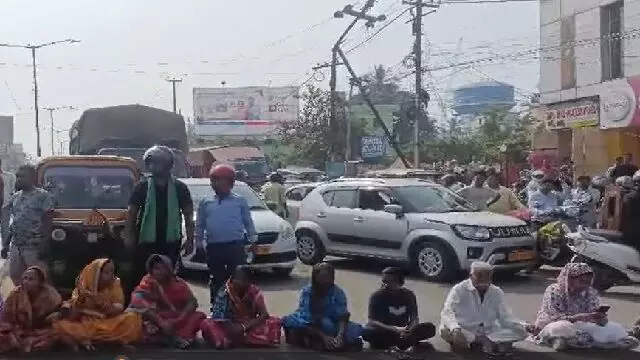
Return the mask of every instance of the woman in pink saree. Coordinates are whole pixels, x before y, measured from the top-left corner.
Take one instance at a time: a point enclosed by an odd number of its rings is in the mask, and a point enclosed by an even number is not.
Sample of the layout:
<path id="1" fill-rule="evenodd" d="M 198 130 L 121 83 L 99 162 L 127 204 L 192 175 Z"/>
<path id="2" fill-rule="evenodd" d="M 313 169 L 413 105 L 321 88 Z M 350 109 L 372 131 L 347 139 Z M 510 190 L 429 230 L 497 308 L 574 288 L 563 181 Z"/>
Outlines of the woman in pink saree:
<path id="1" fill-rule="evenodd" d="M 265 347 L 279 345 L 281 336 L 281 320 L 268 314 L 263 295 L 259 288 L 250 283 L 247 268 L 241 266 L 236 269 L 224 288 L 220 290 L 217 296 L 210 319 L 205 320 L 201 326 L 202 336 L 209 344 L 218 349 L 223 349 L 236 346 Z"/>

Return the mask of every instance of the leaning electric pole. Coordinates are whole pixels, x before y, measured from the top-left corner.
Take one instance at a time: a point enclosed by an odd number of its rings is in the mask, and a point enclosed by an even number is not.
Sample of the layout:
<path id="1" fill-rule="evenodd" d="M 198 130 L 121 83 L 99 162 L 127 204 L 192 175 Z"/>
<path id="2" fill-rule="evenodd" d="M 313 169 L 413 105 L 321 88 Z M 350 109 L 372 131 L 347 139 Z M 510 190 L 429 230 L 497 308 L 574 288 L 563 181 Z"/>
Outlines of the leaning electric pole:
<path id="1" fill-rule="evenodd" d="M 176 89 L 176 84 L 182 82 L 182 79 L 172 78 L 170 79 L 168 79 L 166 80 L 172 84 L 172 94 L 173 112 L 176 113 L 177 113 L 177 108 Z"/>
<path id="2" fill-rule="evenodd" d="M 415 39 L 413 47 L 415 74 L 415 106 L 416 112 L 414 122 L 414 167 L 418 169 L 420 162 L 420 124 L 423 119 L 422 103 L 424 99 L 425 107 L 428 106 L 428 96 L 422 88 L 422 75 L 423 71 L 422 66 L 422 19 L 424 15 L 423 8 L 437 8 L 440 6 L 432 0 L 426 2 L 423 0 L 417 0 L 413 1 L 403 1 L 403 4 L 414 6 L 415 10 L 415 15 L 413 21 L 412 28 Z M 423 92 L 425 96 L 423 98 Z"/>

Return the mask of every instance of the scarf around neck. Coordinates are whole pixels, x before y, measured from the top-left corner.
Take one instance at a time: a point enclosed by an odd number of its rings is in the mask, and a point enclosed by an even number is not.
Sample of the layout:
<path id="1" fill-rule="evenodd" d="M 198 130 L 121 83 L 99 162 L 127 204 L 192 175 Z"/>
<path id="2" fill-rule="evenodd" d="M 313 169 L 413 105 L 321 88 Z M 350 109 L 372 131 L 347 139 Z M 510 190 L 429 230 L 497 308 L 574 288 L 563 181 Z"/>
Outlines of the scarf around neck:
<path id="1" fill-rule="evenodd" d="M 155 181 L 153 177 L 148 177 L 146 200 L 144 208 L 144 213 L 141 222 L 139 240 L 142 243 L 155 243 L 157 240 L 156 226 L 157 218 L 157 198 Z M 166 236 L 165 242 L 176 242 L 181 240 L 181 224 L 179 204 L 175 182 L 173 178 L 169 178 L 167 185 L 167 209 Z"/>

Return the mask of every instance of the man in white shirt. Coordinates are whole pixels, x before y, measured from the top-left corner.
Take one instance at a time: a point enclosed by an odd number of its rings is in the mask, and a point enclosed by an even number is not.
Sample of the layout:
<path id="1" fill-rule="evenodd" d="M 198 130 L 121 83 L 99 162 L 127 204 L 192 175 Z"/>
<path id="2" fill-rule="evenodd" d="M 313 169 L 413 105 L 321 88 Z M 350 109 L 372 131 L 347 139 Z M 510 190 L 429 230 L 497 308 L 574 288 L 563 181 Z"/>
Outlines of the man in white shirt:
<path id="1" fill-rule="evenodd" d="M 527 336 L 527 330 L 531 327 L 512 315 L 504 300 L 504 293 L 500 288 L 492 284 L 493 269 L 490 264 L 482 262 L 474 262 L 471 266 L 470 278 L 459 283 L 452 288 L 447 297 L 441 315 L 440 333 L 443 339 L 448 342 L 456 349 L 475 349 L 480 348 L 487 353 L 509 353 L 513 343 L 524 340 Z"/>

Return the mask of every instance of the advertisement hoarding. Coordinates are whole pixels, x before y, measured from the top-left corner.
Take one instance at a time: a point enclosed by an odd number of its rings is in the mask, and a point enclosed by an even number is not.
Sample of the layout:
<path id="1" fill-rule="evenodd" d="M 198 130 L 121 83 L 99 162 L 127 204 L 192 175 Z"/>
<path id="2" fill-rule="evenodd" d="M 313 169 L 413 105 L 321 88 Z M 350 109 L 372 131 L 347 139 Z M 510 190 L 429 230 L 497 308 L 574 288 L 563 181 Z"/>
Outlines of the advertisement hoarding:
<path id="1" fill-rule="evenodd" d="M 545 109 L 545 113 L 544 118 L 547 129 L 554 130 L 558 129 L 575 128 L 595 126 L 599 125 L 600 115 L 600 106 L 598 97 L 585 98 L 553 104 L 547 105 Z"/>
<path id="2" fill-rule="evenodd" d="M 200 136 L 257 136 L 266 135 L 275 131 L 279 123 L 297 121 L 299 114 L 299 87 L 245 87 L 241 88 L 193 88 L 195 124 L 195 135 Z"/>
<path id="3" fill-rule="evenodd" d="M 388 147 L 388 142 L 385 136 L 363 136 L 361 139 L 361 156 L 363 160 L 380 158 L 386 155 Z"/>
<path id="4" fill-rule="evenodd" d="M 11 116 L 0 116 L 0 144 L 12 144 L 14 140 L 13 117 Z"/>

